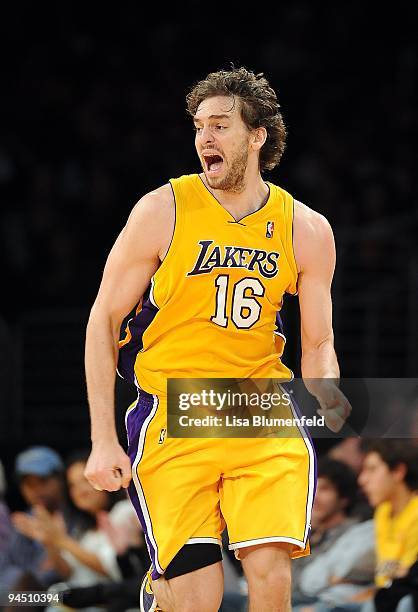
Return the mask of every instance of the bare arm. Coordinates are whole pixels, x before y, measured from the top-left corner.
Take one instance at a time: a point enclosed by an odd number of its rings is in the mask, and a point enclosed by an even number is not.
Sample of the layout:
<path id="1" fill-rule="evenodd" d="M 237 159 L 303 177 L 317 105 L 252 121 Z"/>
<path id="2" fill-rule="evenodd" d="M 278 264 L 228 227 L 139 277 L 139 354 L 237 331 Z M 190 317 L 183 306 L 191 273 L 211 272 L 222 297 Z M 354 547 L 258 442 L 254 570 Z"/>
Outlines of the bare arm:
<path id="1" fill-rule="evenodd" d="M 109 576 L 108 571 L 101 561 L 100 556 L 84 547 L 75 539 L 68 534 L 63 516 L 59 512 L 51 513 L 41 506 L 35 506 L 33 515 L 18 512 L 13 514 L 13 522 L 17 530 L 28 537 L 41 543 L 47 552 L 48 556 L 48 562 L 62 577 L 67 578 L 71 576 L 73 569 L 62 556 L 62 551 L 68 551 L 82 564 L 91 569 L 105 576 Z"/>
<path id="2" fill-rule="evenodd" d="M 303 379 L 309 391 L 316 396 L 327 419 L 328 426 L 335 430 L 340 429 L 351 408 L 345 397 L 338 389 L 339 369 L 337 358 L 334 348 L 334 338 L 332 326 L 332 314 L 331 285 L 335 267 L 335 246 L 332 230 L 327 220 L 321 215 L 296 201 L 295 206 L 294 233 L 294 249 L 298 272 L 298 290 L 301 319 L 302 358 L 301 365 Z"/>
<path id="3" fill-rule="evenodd" d="M 67 535 L 55 543 L 58 555 L 61 550 L 69 551 L 79 562 L 92 570 L 105 576 L 108 576 L 108 572 L 103 565 L 100 559 L 96 554 L 89 551 L 84 548 L 74 539 Z"/>
<path id="4" fill-rule="evenodd" d="M 335 247 L 331 228 L 325 218 L 297 201 L 295 205 L 294 236 L 294 244 L 295 256 L 298 268 L 298 292 L 301 317 L 302 361 L 302 374 L 304 378 L 339 378 L 339 369 L 337 359 L 334 349 L 332 322 L 331 285 L 335 267 Z"/>
<path id="5" fill-rule="evenodd" d="M 45 545 L 45 549 L 48 555 L 48 559 L 52 566 L 59 575 L 66 579 L 70 578 L 72 570 L 68 563 L 63 558 L 60 553 L 59 549 L 52 545 Z"/>
<path id="6" fill-rule="evenodd" d="M 129 459 L 118 442 L 115 424 L 114 399 L 115 374 L 117 363 L 119 334 L 122 321 L 143 295 L 168 248 L 174 228 L 174 205 L 171 187 L 166 185 L 143 197 L 133 210 L 126 225 L 117 239 L 109 255 L 98 294 L 90 314 L 86 337 L 85 363 L 91 424 L 92 452 L 84 473 L 93 486 L 111 491 L 119 489 L 121 484 L 127 488 L 131 475 L 131 468 Z"/>

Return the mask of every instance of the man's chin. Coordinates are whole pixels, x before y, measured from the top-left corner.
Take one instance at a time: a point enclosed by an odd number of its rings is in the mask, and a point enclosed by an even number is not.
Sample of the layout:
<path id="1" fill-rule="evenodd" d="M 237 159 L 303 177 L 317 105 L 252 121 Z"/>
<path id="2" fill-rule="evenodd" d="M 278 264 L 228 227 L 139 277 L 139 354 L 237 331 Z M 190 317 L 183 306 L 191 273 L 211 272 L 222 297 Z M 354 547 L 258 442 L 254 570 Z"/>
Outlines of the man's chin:
<path id="1" fill-rule="evenodd" d="M 219 176 L 213 176 L 209 175 L 205 170 L 204 173 L 206 180 L 207 184 L 212 188 L 222 188 L 218 186 L 222 185 L 222 183 L 224 178 L 225 177 L 221 175 Z"/>
<path id="2" fill-rule="evenodd" d="M 385 501 L 386 501 L 385 498 L 379 495 L 369 495 L 371 494 L 367 495 L 366 496 L 370 506 L 374 508 L 379 505 Z"/>
<path id="3" fill-rule="evenodd" d="M 244 181 L 235 183 L 231 182 L 231 178 L 228 174 L 224 173 L 218 176 L 212 176 L 208 175 L 206 171 L 204 171 L 205 178 L 208 186 L 212 189 L 217 190 L 233 193 L 241 193 L 245 190 L 245 185 Z"/>
<path id="4" fill-rule="evenodd" d="M 209 176 L 205 173 L 206 180 L 208 185 L 211 189 L 223 191 L 228 192 L 235 192 L 236 190 L 232 188 L 227 176 L 223 175 L 221 176 L 213 177 Z"/>

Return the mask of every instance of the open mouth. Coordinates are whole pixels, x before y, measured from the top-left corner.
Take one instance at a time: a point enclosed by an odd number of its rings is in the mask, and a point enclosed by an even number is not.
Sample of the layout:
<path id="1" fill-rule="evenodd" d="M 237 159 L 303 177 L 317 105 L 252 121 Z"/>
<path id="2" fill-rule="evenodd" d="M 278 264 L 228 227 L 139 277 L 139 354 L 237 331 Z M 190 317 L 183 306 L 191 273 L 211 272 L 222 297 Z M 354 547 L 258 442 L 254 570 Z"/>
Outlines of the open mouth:
<path id="1" fill-rule="evenodd" d="M 204 154 L 203 157 L 205 162 L 206 168 L 208 173 L 212 175 L 217 173 L 221 170 L 223 163 L 223 157 L 218 154 L 208 155 Z"/>

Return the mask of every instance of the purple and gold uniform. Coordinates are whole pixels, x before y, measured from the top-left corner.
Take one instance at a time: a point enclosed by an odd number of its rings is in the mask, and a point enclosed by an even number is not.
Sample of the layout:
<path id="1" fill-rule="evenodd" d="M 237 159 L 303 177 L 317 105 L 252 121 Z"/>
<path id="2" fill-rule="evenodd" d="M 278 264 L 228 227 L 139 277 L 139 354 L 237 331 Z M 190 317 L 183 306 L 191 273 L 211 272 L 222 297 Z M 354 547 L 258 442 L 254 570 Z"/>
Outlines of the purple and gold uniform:
<path id="1" fill-rule="evenodd" d="M 286 191 L 268 182 L 269 198 L 263 207 L 238 221 L 214 198 L 198 175 L 188 175 L 170 181 L 175 199 L 175 229 L 168 252 L 152 279 L 149 299 L 140 306 L 128 325 L 125 338 L 120 344 L 118 372 L 139 389 L 138 399 L 127 411 L 126 422 L 133 473 L 130 494 L 143 526 L 153 565 L 153 577 L 159 577 L 184 543 L 219 542 L 226 521 L 232 550 L 268 541 L 293 544 L 293 556 L 307 555 L 311 511 L 314 492 L 314 453 L 310 439 L 304 433 L 292 438 L 200 439 L 164 438 L 167 425 L 167 378 L 257 378 L 290 379 L 293 373 L 281 362 L 285 339 L 277 325 L 277 318 L 285 292 L 295 294 L 297 290 L 297 270 L 292 246 L 293 199 Z"/>

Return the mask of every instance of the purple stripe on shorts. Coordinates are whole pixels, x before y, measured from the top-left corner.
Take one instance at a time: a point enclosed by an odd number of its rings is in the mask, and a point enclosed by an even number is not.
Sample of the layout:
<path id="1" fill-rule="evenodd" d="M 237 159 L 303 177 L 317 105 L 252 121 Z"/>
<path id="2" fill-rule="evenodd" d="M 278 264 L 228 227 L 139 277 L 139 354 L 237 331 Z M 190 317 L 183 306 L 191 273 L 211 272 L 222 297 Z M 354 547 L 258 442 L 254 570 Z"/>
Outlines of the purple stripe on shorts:
<path id="1" fill-rule="evenodd" d="M 306 436 L 303 438 L 308 437 L 312 448 L 314 459 L 314 482 L 313 499 L 315 496 L 317 484 L 317 459 L 315 449 L 312 438 L 308 429 L 309 428 L 301 427 Z M 282 319 L 279 310 L 276 313 L 276 331 L 278 331 L 284 335 L 284 327 Z M 294 397 L 292 396 L 292 404 L 298 417 L 302 417 L 301 411 Z M 282 383 L 283 388 L 287 390 L 287 386 L 291 386 L 291 383 Z"/>
<path id="2" fill-rule="evenodd" d="M 140 462 L 142 456 L 146 430 L 144 433 L 143 440 L 139 440 L 145 425 L 146 429 L 151 419 L 145 423 L 153 410 L 156 398 L 153 396 L 141 390 L 139 393 L 137 403 L 135 407 L 128 415 L 126 421 L 128 440 L 129 441 L 127 453 L 131 461 L 131 465 Z M 156 540 L 151 536 L 149 528 L 150 518 L 147 526 L 137 489 L 133 478 L 128 488 L 128 492 L 132 503 L 136 511 L 143 530 L 147 546 L 153 566 L 153 575 L 155 571 L 157 551 L 153 542 Z M 152 578 L 157 578 L 161 575 L 157 572 L 156 576 Z M 146 505 L 145 498 L 142 503 Z M 142 444 L 141 448 L 138 447 Z"/>
<path id="3" fill-rule="evenodd" d="M 308 428 L 302 426 L 298 429 L 302 430 L 303 436 L 306 445 L 307 445 L 306 438 L 308 438 L 312 449 L 313 459 L 314 480 L 313 487 L 313 492 L 311 512 L 312 513 L 313 502 L 315 498 L 316 491 L 317 485 L 317 458 L 314 443 Z M 294 409 L 298 417 L 301 418 L 302 412 L 297 403 L 294 396 L 291 396 L 291 402 Z M 290 389 L 291 383 L 281 383 L 281 385 L 290 395 Z M 309 539 L 311 527 L 309 528 L 307 535 Z M 309 450 L 308 452 L 310 462 Z M 308 503 L 308 497 L 307 499 L 307 505 Z"/>
<path id="4" fill-rule="evenodd" d="M 311 445 L 313 453 L 314 461 L 314 484 L 313 497 L 315 497 L 317 484 L 317 458 L 315 448 L 312 437 L 309 431 L 308 427 L 301 426 L 301 429 L 306 433 L 306 437 L 309 438 Z M 295 398 L 292 395 L 292 404 L 298 417 L 301 418 L 302 416 L 302 412 L 297 403 Z M 282 386 L 291 385 L 291 383 L 287 383 Z"/>

